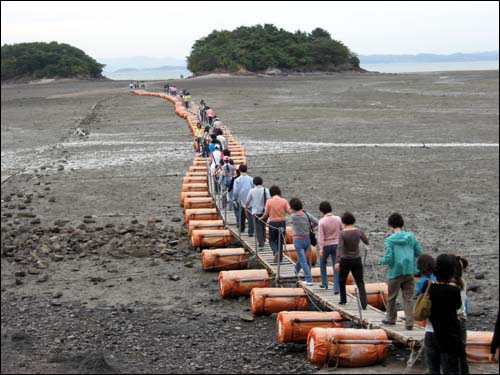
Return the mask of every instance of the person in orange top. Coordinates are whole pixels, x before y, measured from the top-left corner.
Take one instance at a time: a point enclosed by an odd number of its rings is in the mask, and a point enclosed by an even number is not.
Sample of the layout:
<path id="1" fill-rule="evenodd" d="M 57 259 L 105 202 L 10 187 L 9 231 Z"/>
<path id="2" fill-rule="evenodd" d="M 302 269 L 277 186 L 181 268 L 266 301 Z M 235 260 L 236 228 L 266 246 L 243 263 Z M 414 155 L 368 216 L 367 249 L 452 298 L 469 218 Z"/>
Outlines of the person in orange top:
<path id="1" fill-rule="evenodd" d="M 281 197 L 281 189 L 277 186 L 274 185 L 270 187 L 269 191 L 271 198 L 266 201 L 265 211 L 262 220 L 268 220 L 269 230 L 269 243 L 274 255 L 274 262 L 276 263 L 282 259 L 282 250 L 285 239 L 284 235 L 286 228 L 285 213 L 291 214 L 290 206 L 287 200 Z M 283 230 L 283 236 L 279 240 L 280 230 L 281 227 Z"/>

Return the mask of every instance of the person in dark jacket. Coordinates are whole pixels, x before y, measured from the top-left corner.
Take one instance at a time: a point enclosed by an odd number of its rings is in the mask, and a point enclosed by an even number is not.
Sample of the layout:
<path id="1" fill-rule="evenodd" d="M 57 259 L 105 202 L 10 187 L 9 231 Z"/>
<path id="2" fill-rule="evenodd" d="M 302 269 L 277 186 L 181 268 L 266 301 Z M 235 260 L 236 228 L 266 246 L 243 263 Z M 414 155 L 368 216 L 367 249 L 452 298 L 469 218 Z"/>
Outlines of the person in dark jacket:
<path id="1" fill-rule="evenodd" d="M 431 309 L 429 320 L 432 324 L 433 334 L 427 331 L 424 340 L 425 347 L 428 354 L 428 358 L 433 358 L 429 363 L 429 372 L 439 374 L 439 368 L 440 366 L 444 374 L 457 374 L 464 373 L 460 371 L 459 359 L 465 349 L 461 336 L 460 324 L 457 315 L 457 311 L 462 305 L 460 290 L 457 286 L 449 284 L 454 274 L 454 269 L 456 260 L 454 255 L 447 254 L 441 254 L 436 259 L 436 268 L 434 272 L 437 282 L 432 284 L 429 289 L 429 296 L 431 303 Z M 427 289 L 427 283 L 423 286 Z M 431 353 L 436 353 L 435 357 Z"/>

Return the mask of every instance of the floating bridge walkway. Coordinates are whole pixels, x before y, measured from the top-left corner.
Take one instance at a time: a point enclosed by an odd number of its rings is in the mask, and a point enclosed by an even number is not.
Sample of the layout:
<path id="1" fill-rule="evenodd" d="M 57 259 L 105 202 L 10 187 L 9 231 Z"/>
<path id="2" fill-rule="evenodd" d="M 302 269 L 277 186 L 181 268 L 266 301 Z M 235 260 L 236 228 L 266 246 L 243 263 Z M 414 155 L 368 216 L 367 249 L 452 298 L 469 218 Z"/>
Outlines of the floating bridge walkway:
<path id="1" fill-rule="evenodd" d="M 425 332 L 422 327 L 415 325 L 413 330 L 406 330 L 404 320 L 398 319 L 395 325 L 385 325 L 380 322 L 386 316 L 384 312 L 370 305 L 364 311 L 359 308 L 359 300 L 355 294 L 348 293 L 346 304 L 340 306 L 340 296 L 333 293 L 333 286 L 331 281 L 329 289 L 321 289 L 317 283 L 311 287 L 300 283 L 294 271 L 294 261 L 285 253 L 281 262 L 275 262 L 273 253 L 268 244 L 262 248 L 258 248 L 255 237 L 250 237 L 245 233 L 241 233 L 238 229 L 234 212 L 224 208 L 221 195 L 216 192 L 213 179 L 208 172 L 208 189 L 218 213 L 218 216 L 224 220 L 224 227 L 230 231 L 235 239 L 266 268 L 277 287 L 295 285 L 302 287 L 312 303 L 319 308 L 326 311 L 331 310 L 338 311 L 344 318 L 364 327 L 372 329 L 377 328 L 384 330 L 389 338 L 412 348 L 422 346 Z M 189 110 L 181 109 L 179 99 L 166 94 L 141 90 L 131 90 L 131 93 L 142 96 L 151 96 L 158 97 L 171 101 L 176 107 L 176 113 L 188 121 L 188 126 L 193 130 L 198 120 L 197 106 L 193 105 Z M 225 136 L 231 144 L 237 144 L 227 127 L 224 127 Z M 194 159 L 203 165 L 203 161 L 208 164 L 207 160 L 198 156 Z M 246 158 L 235 161 L 236 165 L 242 163 Z"/>

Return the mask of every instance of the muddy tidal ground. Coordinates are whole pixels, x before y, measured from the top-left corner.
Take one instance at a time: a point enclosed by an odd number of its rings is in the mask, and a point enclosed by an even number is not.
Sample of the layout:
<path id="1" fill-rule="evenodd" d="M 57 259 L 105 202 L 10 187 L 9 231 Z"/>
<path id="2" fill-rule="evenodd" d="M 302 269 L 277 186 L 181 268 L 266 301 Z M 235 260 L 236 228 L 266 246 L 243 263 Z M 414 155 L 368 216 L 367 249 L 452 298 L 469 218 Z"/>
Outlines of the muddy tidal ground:
<path id="1" fill-rule="evenodd" d="M 191 139 L 186 124 L 176 116 L 170 103 L 157 98 L 129 95 L 126 82 L 88 82 L 56 81 L 48 84 L 2 86 L 1 99 L 2 254 L 1 263 L 1 287 L 2 373 L 138 373 L 300 373 L 317 371 L 306 361 L 304 346 L 279 344 L 275 337 L 275 317 L 257 317 L 250 323 L 239 318 L 251 306 L 246 298 L 222 300 L 217 293 L 217 273 L 202 272 L 199 252 L 189 247 L 178 201 L 183 175 L 192 161 Z M 266 185 L 279 184 L 286 198 L 301 197 L 309 211 L 318 215 L 318 202 L 328 199 L 337 215 L 349 209 L 356 215 L 359 227 L 369 235 L 373 259 L 382 255 L 388 214 L 397 210 L 405 216 L 407 229 L 416 233 L 426 252 L 434 255 L 450 252 L 468 257 L 470 267 L 466 273 L 471 309 L 469 329 L 492 330 L 498 306 L 499 190 L 499 109 L 498 71 L 397 75 L 340 75 L 309 77 L 264 77 L 202 78 L 175 82 L 179 88 L 188 88 L 196 101 L 204 98 L 247 148 L 250 174 L 262 176 Z M 404 370 L 408 352 L 400 347 L 383 366 L 356 369 L 356 373 L 397 373 Z M 366 268 L 368 281 L 384 280 L 384 267 Z M 165 82 L 147 82 L 147 89 L 160 90 Z M 494 373 L 488 365 L 473 368 L 476 373 Z M 426 371 L 417 363 L 416 373 Z"/>

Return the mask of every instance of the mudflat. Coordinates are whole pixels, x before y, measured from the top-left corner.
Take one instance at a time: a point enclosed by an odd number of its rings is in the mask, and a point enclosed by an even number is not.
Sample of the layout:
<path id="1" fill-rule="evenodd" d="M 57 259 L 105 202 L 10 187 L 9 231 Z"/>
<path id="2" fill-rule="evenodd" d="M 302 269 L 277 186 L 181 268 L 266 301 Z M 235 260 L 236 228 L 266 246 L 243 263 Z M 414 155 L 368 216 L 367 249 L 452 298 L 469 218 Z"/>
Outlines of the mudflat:
<path id="1" fill-rule="evenodd" d="M 218 296 L 217 273 L 202 272 L 200 254 L 189 246 L 179 201 L 182 178 L 193 158 L 192 139 L 185 122 L 176 116 L 170 103 L 157 98 L 135 96 L 128 93 L 128 81 L 56 81 L 40 84 L 3 86 L 1 91 L 2 269 L 2 373 L 126 372 L 171 373 L 300 373 L 316 371 L 306 360 L 304 345 L 280 345 L 275 336 L 275 317 L 256 317 L 253 322 L 244 322 L 239 315 L 250 310 L 248 298 L 223 299 Z M 204 99 L 246 148 L 250 175 L 262 177 L 266 186 L 279 185 L 285 198 L 301 197 L 307 210 L 318 217 L 319 202 L 329 199 L 336 215 L 350 210 L 371 242 L 365 277 L 370 282 L 385 280 L 385 267 L 371 266 L 383 253 L 389 215 L 396 210 L 404 215 L 407 230 L 413 231 L 429 254 L 454 253 L 469 259 L 466 277 L 470 307 L 469 330 L 492 330 L 498 306 L 499 192 L 499 71 L 413 74 L 343 74 L 296 77 L 212 77 L 174 81 L 178 88 L 187 88 L 196 102 Z M 356 373 L 397 373 L 404 369 L 408 351 L 397 349 L 384 367 L 357 369 Z M 146 90 L 161 91 L 165 82 L 146 82 Z M 492 369 L 481 365 L 475 372 L 487 372 Z"/>

